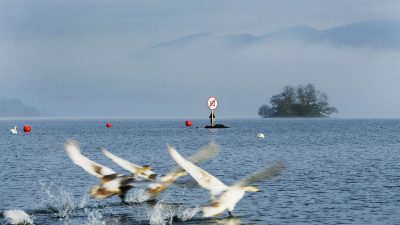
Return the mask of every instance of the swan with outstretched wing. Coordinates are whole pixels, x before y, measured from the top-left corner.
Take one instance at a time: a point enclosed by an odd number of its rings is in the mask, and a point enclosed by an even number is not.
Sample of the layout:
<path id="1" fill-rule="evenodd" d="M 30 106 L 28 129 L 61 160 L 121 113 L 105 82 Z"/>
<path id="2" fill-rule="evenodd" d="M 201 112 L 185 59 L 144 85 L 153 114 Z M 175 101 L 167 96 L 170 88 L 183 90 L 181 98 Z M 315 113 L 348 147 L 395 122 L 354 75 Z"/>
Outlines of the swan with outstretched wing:
<path id="1" fill-rule="evenodd" d="M 163 191 L 165 190 L 179 178 L 188 174 L 184 169 L 179 166 L 174 168 L 166 174 L 162 176 L 155 182 L 149 184 L 146 191 L 149 195 L 150 199 L 154 198 Z M 203 147 L 195 153 L 191 155 L 188 159 L 192 164 L 198 164 L 202 162 L 210 159 L 214 157 L 219 153 L 220 147 L 218 144 L 213 141 Z"/>
<path id="2" fill-rule="evenodd" d="M 246 192 L 259 192 L 258 188 L 250 185 L 258 181 L 268 179 L 279 175 L 284 168 L 284 164 L 282 162 L 278 162 L 269 167 L 264 168 L 252 174 L 236 183 L 231 186 L 227 186 L 218 179 L 186 159 L 179 154 L 173 146 L 168 146 L 169 152 L 173 159 L 195 179 L 201 187 L 207 189 L 210 193 L 212 201 L 210 206 L 204 207 L 202 209 L 204 217 L 211 217 L 222 213 L 227 209 L 230 216 L 236 205 L 243 197 Z"/>
<path id="3" fill-rule="evenodd" d="M 91 188 L 91 196 L 100 199 L 102 199 L 117 195 L 119 196 L 122 202 L 125 202 L 125 196 L 128 191 L 134 186 L 138 185 L 138 181 L 132 176 L 128 176 L 118 173 L 107 167 L 93 161 L 89 159 L 80 152 L 79 142 L 72 140 L 65 142 L 65 149 L 69 157 L 73 163 L 79 166 L 87 172 L 92 175 L 97 177 L 100 181 L 100 185 L 96 185 Z"/>

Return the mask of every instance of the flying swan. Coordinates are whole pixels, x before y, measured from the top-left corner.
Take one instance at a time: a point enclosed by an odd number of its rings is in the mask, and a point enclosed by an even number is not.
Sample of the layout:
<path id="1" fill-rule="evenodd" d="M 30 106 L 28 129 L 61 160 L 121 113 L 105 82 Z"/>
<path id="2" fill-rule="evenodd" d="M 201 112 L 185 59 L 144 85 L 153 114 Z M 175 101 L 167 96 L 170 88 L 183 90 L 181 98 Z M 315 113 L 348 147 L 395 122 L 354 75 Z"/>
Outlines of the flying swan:
<path id="1" fill-rule="evenodd" d="M 237 204 L 243 197 L 246 192 L 259 192 L 258 188 L 254 186 L 248 186 L 252 183 L 274 177 L 280 174 L 284 167 L 283 162 L 278 162 L 271 166 L 262 169 L 252 174 L 236 183 L 231 186 L 227 186 L 218 179 L 181 156 L 171 144 L 168 148 L 169 152 L 173 159 L 195 179 L 200 186 L 210 191 L 211 199 L 211 205 L 203 208 L 202 209 L 204 217 L 212 217 L 220 214 L 227 210 L 230 216 L 232 216 L 232 212 Z"/>
<path id="2" fill-rule="evenodd" d="M 125 203 L 125 195 L 132 187 L 137 186 L 140 180 L 135 176 L 129 176 L 118 173 L 107 167 L 97 163 L 93 161 L 82 155 L 80 151 L 78 141 L 71 140 L 66 142 L 65 149 L 68 155 L 74 164 L 78 165 L 91 175 L 95 176 L 100 179 L 101 184 L 93 186 L 90 192 L 92 197 L 99 199 L 103 199 L 116 195 L 120 196 L 121 202 Z"/>

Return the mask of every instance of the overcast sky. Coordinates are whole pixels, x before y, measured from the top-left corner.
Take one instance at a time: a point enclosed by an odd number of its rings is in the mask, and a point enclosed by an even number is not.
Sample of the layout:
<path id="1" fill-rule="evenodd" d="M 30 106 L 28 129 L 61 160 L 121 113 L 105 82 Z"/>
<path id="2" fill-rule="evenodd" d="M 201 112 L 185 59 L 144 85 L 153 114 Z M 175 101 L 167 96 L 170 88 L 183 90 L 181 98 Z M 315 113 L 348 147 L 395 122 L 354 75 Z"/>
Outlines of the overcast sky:
<path id="1" fill-rule="evenodd" d="M 328 94 L 331 105 L 340 111 L 335 117 L 400 117 L 400 49 L 393 47 L 380 48 L 364 46 L 337 46 L 323 43 L 313 44 L 296 41 L 281 41 L 253 45 L 239 46 L 227 44 L 226 37 L 239 34 L 263 35 L 302 25 L 322 30 L 365 21 L 400 21 L 400 1 L 336 0 L 310 0 L 294 1 L 290 0 L 252 1 L 211 0 L 193 1 L 183 0 L 101 1 L 46 0 L 30 1 L 0 0 L 0 97 L 18 98 L 46 113 L 67 117 L 120 117 L 143 118 L 207 118 L 209 113 L 206 103 L 209 96 L 216 96 L 220 102 L 216 114 L 218 118 L 256 118 L 259 105 L 267 102 L 271 96 L 280 92 L 283 86 L 312 83 L 319 89 Z M 179 42 L 183 36 L 205 33 L 199 41 Z M 176 46 L 158 47 L 175 39 L 179 39 Z"/>

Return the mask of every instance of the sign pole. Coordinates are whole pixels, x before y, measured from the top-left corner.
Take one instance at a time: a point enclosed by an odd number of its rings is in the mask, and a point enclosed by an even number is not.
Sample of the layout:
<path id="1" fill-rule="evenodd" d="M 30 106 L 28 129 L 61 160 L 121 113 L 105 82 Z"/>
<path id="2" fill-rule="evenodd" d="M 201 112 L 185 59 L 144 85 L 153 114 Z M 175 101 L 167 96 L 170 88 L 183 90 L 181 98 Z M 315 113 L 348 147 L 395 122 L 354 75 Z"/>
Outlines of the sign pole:
<path id="1" fill-rule="evenodd" d="M 214 127 L 214 110 L 211 110 L 211 127 Z"/>
<path id="2" fill-rule="evenodd" d="M 215 127 L 214 126 L 214 120 L 215 114 L 214 116 L 214 111 L 217 107 L 218 103 L 216 98 L 212 96 L 208 99 L 207 105 L 208 103 L 208 107 L 211 111 L 210 119 L 211 123 L 211 128 Z"/>

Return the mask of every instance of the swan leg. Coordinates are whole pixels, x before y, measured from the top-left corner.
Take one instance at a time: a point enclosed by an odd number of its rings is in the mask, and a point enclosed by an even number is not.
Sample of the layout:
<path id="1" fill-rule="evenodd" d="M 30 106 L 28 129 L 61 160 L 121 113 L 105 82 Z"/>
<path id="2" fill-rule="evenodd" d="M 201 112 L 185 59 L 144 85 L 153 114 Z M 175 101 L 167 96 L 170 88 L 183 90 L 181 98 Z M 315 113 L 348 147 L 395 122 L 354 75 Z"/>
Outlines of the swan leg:
<path id="1" fill-rule="evenodd" d="M 128 204 L 125 200 L 125 193 L 118 195 L 120 197 L 121 203 L 127 205 Z"/>
<path id="2" fill-rule="evenodd" d="M 229 216 L 232 217 L 233 217 L 233 215 L 231 211 L 228 211 Z"/>
<path id="3" fill-rule="evenodd" d="M 127 205 L 128 204 L 123 197 L 120 196 L 121 203 L 125 205 Z"/>
<path id="4" fill-rule="evenodd" d="M 120 193 L 117 195 L 120 197 L 121 201 L 121 203 L 125 204 L 129 204 L 125 201 L 126 193 L 133 187 L 131 186 L 122 186 L 124 187 L 120 187 Z"/>

